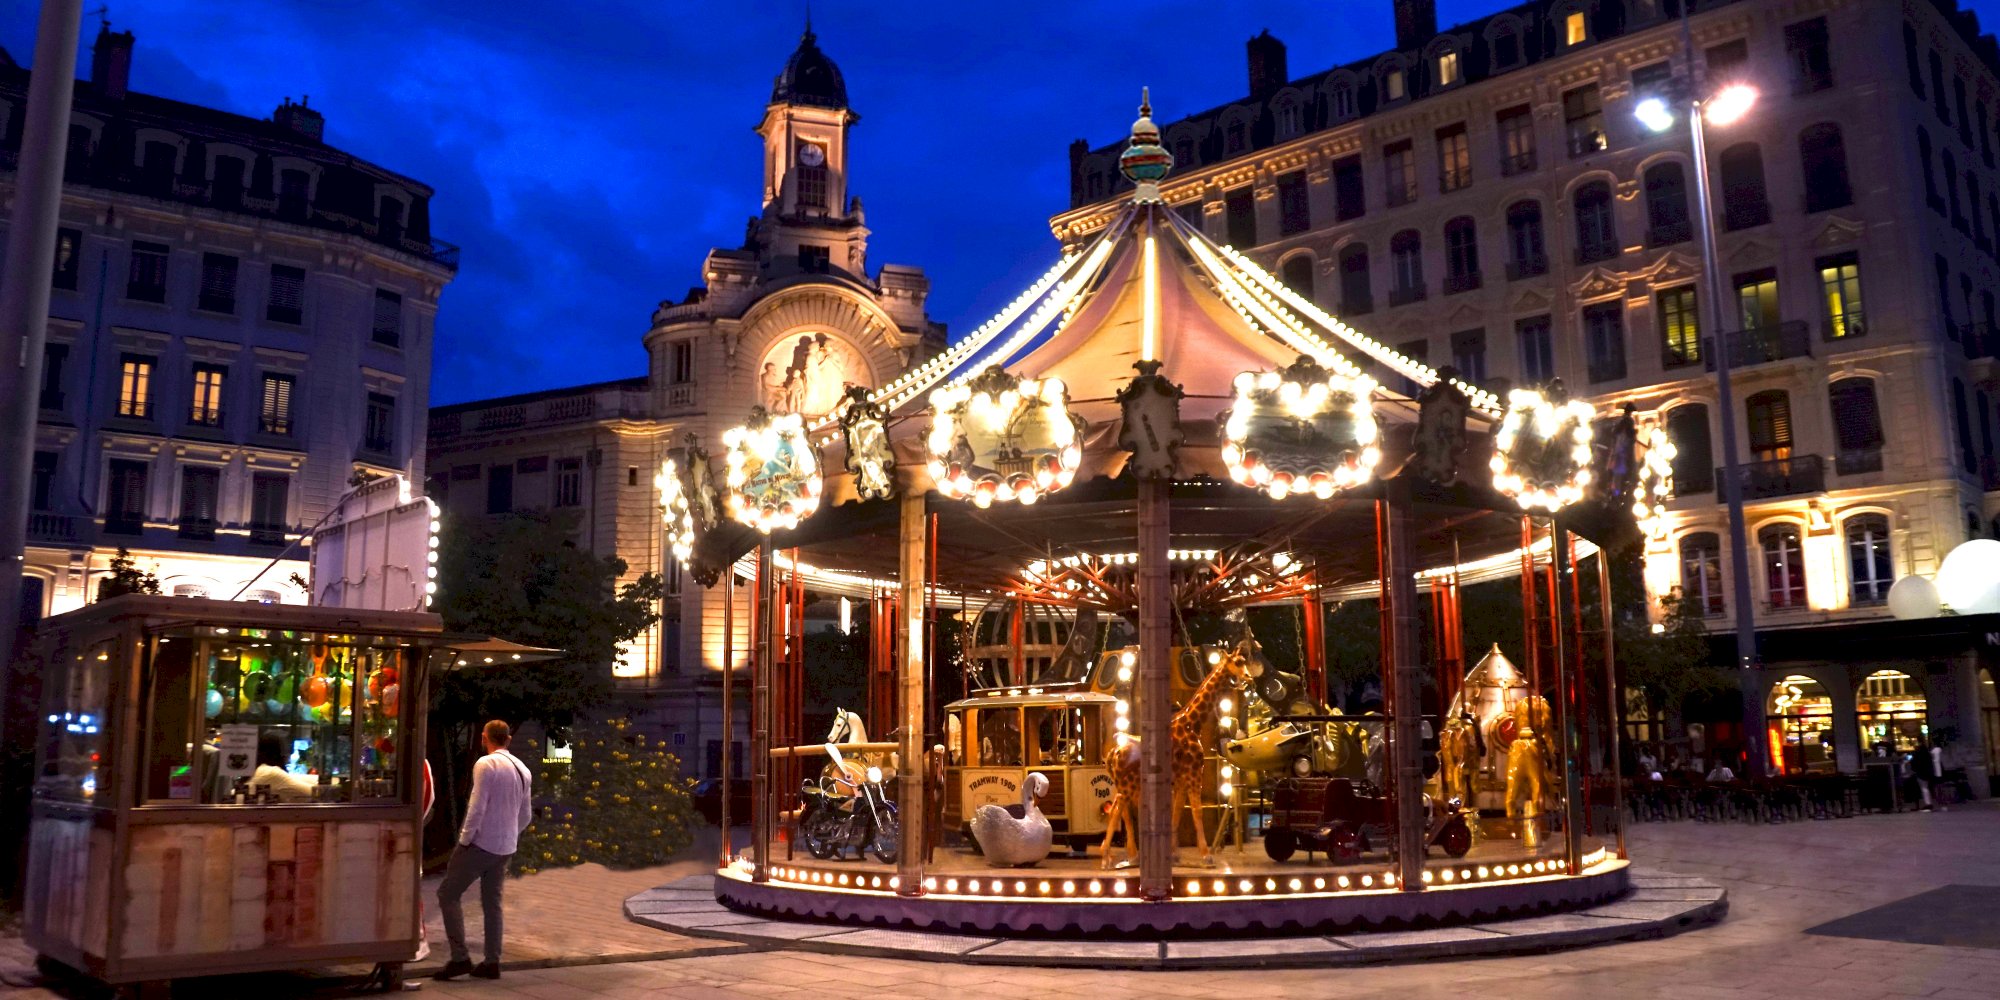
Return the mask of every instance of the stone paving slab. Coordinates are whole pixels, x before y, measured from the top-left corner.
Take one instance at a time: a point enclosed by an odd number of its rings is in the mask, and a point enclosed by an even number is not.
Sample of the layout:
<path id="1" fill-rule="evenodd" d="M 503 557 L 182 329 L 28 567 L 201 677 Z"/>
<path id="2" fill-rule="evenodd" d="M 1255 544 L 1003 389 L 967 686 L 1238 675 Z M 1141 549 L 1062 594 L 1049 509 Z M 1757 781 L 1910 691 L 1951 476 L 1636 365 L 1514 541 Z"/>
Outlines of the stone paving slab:
<path id="1" fill-rule="evenodd" d="M 1367 951 L 1392 950 L 1400 948 L 1419 949 L 1427 946 L 1456 944 L 1462 942 L 1490 941 L 1499 936 L 1499 932 L 1476 926 L 1469 925 L 1398 931 L 1387 931 L 1338 936 L 1328 939 L 1351 949 Z"/>
<path id="2" fill-rule="evenodd" d="M 1033 965 L 1110 967 L 1117 968 L 1158 967 L 1163 959 L 1160 942 L 1020 940 L 1000 941 L 969 956 L 974 961 L 987 962 L 1004 960 Z"/>
<path id="3" fill-rule="evenodd" d="M 996 938 L 951 934 L 869 928 L 854 931 L 820 942 L 846 951 L 868 951 L 893 954 L 897 957 L 957 956 L 994 943 Z"/>
<path id="4" fill-rule="evenodd" d="M 1174 941 L 1166 943 L 1164 959 L 1167 964 L 1208 964 L 1220 959 L 1253 959 L 1271 956 L 1298 957 L 1321 952 L 1330 953 L 1351 950 L 1349 946 L 1334 938 L 1289 937 L 1282 938 L 1239 940 Z"/>

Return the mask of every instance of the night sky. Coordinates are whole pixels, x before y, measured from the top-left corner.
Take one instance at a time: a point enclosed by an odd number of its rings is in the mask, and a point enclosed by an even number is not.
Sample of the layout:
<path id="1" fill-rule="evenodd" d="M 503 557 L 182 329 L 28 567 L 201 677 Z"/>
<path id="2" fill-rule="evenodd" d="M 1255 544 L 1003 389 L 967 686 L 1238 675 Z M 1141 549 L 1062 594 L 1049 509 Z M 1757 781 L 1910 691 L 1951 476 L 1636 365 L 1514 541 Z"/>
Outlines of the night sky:
<path id="1" fill-rule="evenodd" d="M 432 401 L 437 404 L 645 373 L 642 338 L 653 307 L 699 283 L 699 266 L 709 247 L 738 245 L 757 206 L 760 144 L 751 131 L 802 28 L 804 0 L 716 3 L 591 0 L 577 4 L 480 0 L 152 1 L 111 6 L 113 27 L 136 31 L 133 89 L 259 117 L 302 93 L 326 116 L 329 143 L 435 187 L 433 232 L 463 247 L 462 269 L 442 297 L 436 342 Z M 818 0 L 812 12 L 821 47 L 841 66 L 856 111 L 850 192 L 863 198 L 871 231 L 870 268 L 889 262 L 923 266 L 933 282 L 929 312 L 956 336 L 975 327 L 1056 258 L 1045 220 L 1067 206 L 1066 145 L 1076 137 L 1098 146 L 1121 137 L 1133 117 L 1140 84 L 1150 85 L 1161 124 L 1245 94 L 1244 41 L 1266 27 L 1287 44 L 1294 78 L 1391 47 L 1391 0 L 1012 4 Z M 0 9 L 0 47 L 29 62 L 37 3 L 19 0 Z M 1507 5 L 1504 0 L 1440 0 L 1440 25 L 1468 20 Z M 78 74 L 86 78 L 97 18 L 86 15 Z M 2000 25 L 2000 0 L 1973 3 L 1989 26 Z"/>

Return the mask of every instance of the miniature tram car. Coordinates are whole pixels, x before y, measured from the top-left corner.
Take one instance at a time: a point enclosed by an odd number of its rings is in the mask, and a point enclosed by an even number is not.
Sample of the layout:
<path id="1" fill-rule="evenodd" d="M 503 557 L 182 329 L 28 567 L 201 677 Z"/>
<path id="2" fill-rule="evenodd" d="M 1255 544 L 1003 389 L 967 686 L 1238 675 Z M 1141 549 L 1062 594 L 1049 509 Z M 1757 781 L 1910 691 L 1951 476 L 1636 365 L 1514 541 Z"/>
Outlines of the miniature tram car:
<path id="1" fill-rule="evenodd" d="M 1079 852 L 1102 837 L 1113 786 L 1103 762 L 1117 699 L 1110 695 L 1077 689 L 1029 693 L 1022 689 L 1004 689 L 981 694 L 947 705 L 947 758 L 943 820 L 945 829 L 955 829 L 971 844 L 969 819 L 983 805 L 1019 806 L 1024 783 L 1031 772 L 1047 777 L 1049 791 L 1038 803 L 1058 838 Z"/>
<path id="2" fill-rule="evenodd" d="M 1336 777 L 1285 777 L 1273 783 L 1271 818 L 1264 837 L 1265 851 L 1273 861 L 1286 862 L 1300 849 L 1326 853 L 1332 860 L 1352 860 L 1369 851 L 1376 837 L 1386 842 L 1394 818 L 1391 800 L 1366 782 Z M 1429 818 L 1425 844 L 1442 848 L 1451 858 L 1463 857 L 1472 847 L 1472 834 L 1463 809 L 1426 794 Z"/>

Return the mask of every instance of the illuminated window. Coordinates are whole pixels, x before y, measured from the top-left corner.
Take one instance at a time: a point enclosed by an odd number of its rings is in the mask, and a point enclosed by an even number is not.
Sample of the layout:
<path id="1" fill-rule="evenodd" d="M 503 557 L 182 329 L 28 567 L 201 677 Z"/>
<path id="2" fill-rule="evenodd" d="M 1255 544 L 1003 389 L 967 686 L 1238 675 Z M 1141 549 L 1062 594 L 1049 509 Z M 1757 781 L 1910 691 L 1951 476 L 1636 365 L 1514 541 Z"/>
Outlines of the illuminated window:
<path id="1" fill-rule="evenodd" d="M 1589 39 L 1585 14 L 1580 11 L 1572 11 L 1565 16 L 1564 21 L 1565 45 L 1580 45 Z"/>
<path id="2" fill-rule="evenodd" d="M 1459 82 L 1461 78 L 1460 70 L 1459 53 L 1455 51 L 1445 51 L 1436 57 L 1437 84 L 1440 88 L 1452 86 Z"/>
<path id="3" fill-rule="evenodd" d="M 295 384 L 293 375 L 265 374 L 262 379 L 262 388 L 259 423 L 259 431 L 267 434 L 288 435 L 292 433 L 292 401 Z"/>
<path id="4" fill-rule="evenodd" d="M 1745 401 L 1750 447 L 1756 462 L 1780 462 L 1789 458 L 1794 443 L 1790 421 L 1788 393 L 1783 390 L 1766 390 L 1752 395 Z"/>
<path id="5" fill-rule="evenodd" d="M 1735 286 L 1739 304 L 1739 329 L 1749 331 L 1774 329 L 1779 325 L 1781 316 L 1778 294 L 1778 281 L 1774 270 L 1765 269 L 1735 276 Z"/>
<path id="6" fill-rule="evenodd" d="M 556 472 L 553 502 L 555 507 L 575 507 L 581 505 L 582 481 L 581 461 L 577 459 L 559 459 L 556 463 Z"/>
<path id="7" fill-rule="evenodd" d="M 1389 102 L 1401 100 L 1407 96 L 1405 72 L 1400 69 L 1390 69 L 1384 73 L 1383 80 L 1384 101 Z"/>
<path id="8" fill-rule="evenodd" d="M 1771 732 L 1770 747 L 1775 770 L 1785 774 L 1799 774 L 1809 772 L 1831 772 L 1836 768 L 1832 702 L 1825 689 L 1819 682 L 1805 675 L 1793 674 L 1774 684 L 1768 696 L 1766 711 Z"/>
<path id="9" fill-rule="evenodd" d="M 363 449 L 384 454 L 391 452 L 394 441 L 395 398 L 389 395 L 370 392 L 366 397 Z"/>
<path id="10" fill-rule="evenodd" d="M 1701 359 L 1701 352 L 1696 289 L 1690 285 L 1662 291 L 1656 295 L 1656 307 L 1664 350 L 1663 361 L 1669 367 L 1695 363 Z"/>
<path id="11" fill-rule="evenodd" d="M 222 424 L 222 411 L 223 391 L 226 369 L 212 365 L 199 364 L 194 366 L 189 423 L 197 425 L 214 427 Z"/>
<path id="12" fill-rule="evenodd" d="M 1886 517 L 1877 513 L 1850 517 L 1846 522 L 1846 537 L 1849 553 L 1851 603 L 1858 605 L 1882 603 L 1894 578 L 1889 539 L 1889 525 Z"/>
<path id="13" fill-rule="evenodd" d="M 1791 524 L 1778 524 L 1765 527 L 1757 535 L 1763 558 L 1767 603 L 1774 611 L 1804 607 L 1806 595 L 1805 571 L 1799 527 Z"/>
<path id="14" fill-rule="evenodd" d="M 1698 614 L 1711 617 L 1723 614 L 1726 608 L 1723 588 L 1718 535 L 1710 532 L 1688 534 L 1680 542 L 1682 596 Z"/>
<path id="15" fill-rule="evenodd" d="M 1599 89 L 1594 83 L 1564 92 L 1562 100 L 1569 152 L 1572 157 L 1580 157 L 1606 149 L 1608 144 L 1605 131 Z"/>
<path id="16" fill-rule="evenodd" d="M 128 354 L 121 357 L 121 371 L 120 392 L 116 411 L 118 416 L 144 419 L 150 416 L 150 384 L 154 366 L 154 359 L 150 357 Z"/>
<path id="17" fill-rule="evenodd" d="M 1413 202 L 1418 197 L 1418 185 L 1412 142 L 1405 140 L 1386 146 L 1383 151 L 1387 203 L 1391 206 L 1399 206 Z"/>
<path id="18" fill-rule="evenodd" d="M 1866 331 L 1859 277 L 1858 254 L 1848 253 L 1821 259 L 1817 262 L 1821 281 L 1826 323 L 1825 336 L 1830 340 L 1864 335 Z"/>
<path id="19" fill-rule="evenodd" d="M 1858 687 L 1856 694 L 1856 714 L 1862 744 L 1871 751 L 1878 747 L 1895 752 L 1916 751 L 1928 735 L 1927 716 L 1927 698 L 1923 688 L 1910 674 L 1895 670 L 1879 670 L 1866 677 Z"/>
<path id="20" fill-rule="evenodd" d="M 1469 143 L 1466 128 L 1462 122 L 1436 131 L 1436 138 L 1439 160 L 1439 184 L 1441 192 L 1452 192 L 1468 186 L 1472 179 Z"/>
<path id="21" fill-rule="evenodd" d="M 1536 150 L 1532 109 L 1527 105 L 1521 105 L 1502 110 L 1495 116 L 1501 142 L 1501 172 L 1503 176 L 1511 176 L 1534 170 L 1536 165 Z"/>

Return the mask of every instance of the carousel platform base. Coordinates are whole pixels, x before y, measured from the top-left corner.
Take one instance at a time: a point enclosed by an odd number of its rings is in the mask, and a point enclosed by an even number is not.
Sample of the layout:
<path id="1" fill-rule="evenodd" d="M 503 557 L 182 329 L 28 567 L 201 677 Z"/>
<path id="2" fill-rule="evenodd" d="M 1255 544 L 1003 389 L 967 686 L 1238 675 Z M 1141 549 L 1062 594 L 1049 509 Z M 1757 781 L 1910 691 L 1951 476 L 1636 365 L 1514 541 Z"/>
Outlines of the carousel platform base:
<path id="1" fill-rule="evenodd" d="M 1314 899 L 1319 914 L 1301 912 L 1275 930 L 1263 928 L 1272 911 L 1247 928 L 1190 928 L 1171 914 L 1188 903 L 1107 902 L 1101 905 L 1128 911 L 1147 925 L 1142 933 L 1051 933 L 1050 926 L 1032 921 L 1066 918 L 1065 913 L 1039 913 L 1041 906 L 1076 908 L 1077 903 L 1003 903 L 1004 915 L 985 902 L 987 916 L 1006 916 L 1005 927 L 985 931 L 921 929 L 896 905 L 957 901 L 870 899 L 871 907 L 843 907 L 839 917 L 780 910 L 781 897 L 757 902 L 764 895 L 794 891 L 740 880 L 732 873 L 687 878 L 629 897 L 624 908 L 628 919 L 666 931 L 772 948 L 962 963 L 1143 969 L 1345 965 L 1462 958 L 1559 950 L 1676 934 L 1720 920 L 1728 910 L 1726 893 L 1718 884 L 1699 878 L 1631 868 L 1611 861 L 1602 875 L 1615 870 L 1617 890 L 1608 897 L 1569 905 L 1495 905 L 1491 911 L 1456 912 L 1468 904 L 1455 902 L 1450 921 L 1415 915 L 1333 932 L 1307 931 L 1330 906 L 1325 896 Z M 1452 892 L 1366 893 L 1382 899 L 1439 900 Z M 1241 900 L 1268 908 L 1285 900 Z"/>

